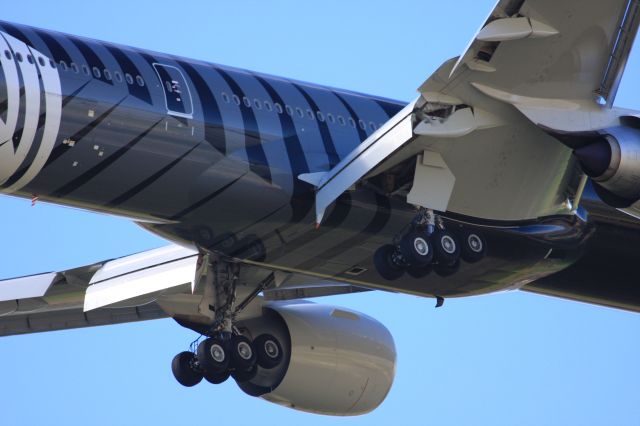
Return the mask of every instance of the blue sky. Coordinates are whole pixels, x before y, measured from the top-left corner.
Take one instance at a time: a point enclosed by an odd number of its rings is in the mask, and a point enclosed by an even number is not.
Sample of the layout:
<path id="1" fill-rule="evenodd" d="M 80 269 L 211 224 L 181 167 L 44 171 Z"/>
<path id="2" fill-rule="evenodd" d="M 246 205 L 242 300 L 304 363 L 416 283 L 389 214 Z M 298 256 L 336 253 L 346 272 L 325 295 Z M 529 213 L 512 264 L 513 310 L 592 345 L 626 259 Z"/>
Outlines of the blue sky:
<path id="1" fill-rule="evenodd" d="M 397 339 L 398 363 L 396 382 L 383 406 L 365 417 L 335 419 L 296 412 L 245 396 L 232 380 L 220 386 L 202 385 L 189 389 L 178 386 L 170 372 L 170 359 L 196 336 L 169 320 L 4 338 L 0 340 L 0 425 L 106 425 L 199 423 L 341 425 L 636 425 L 640 424 L 640 315 L 518 292 L 447 301 L 443 309 L 433 310 L 433 300 L 401 295 L 374 293 L 330 298 L 322 302 L 350 307 L 380 319 Z M 439 1 L 424 0 L 295 2 L 291 1 L 119 1 L 99 2 L 68 0 L 61 2 L 25 0 L 4 2 L 1 19 L 97 38 L 408 101 L 415 96 L 415 90 L 444 60 L 460 54 L 493 5 L 493 0 Z M 0 197 L 1 278 L 72 267 L 163 245 L 162 241 L 127 221 L 41 203 L 32 209 L 28 200 Z M 616 104 L 638 109 L 640 56 L 633 55 Z"/>

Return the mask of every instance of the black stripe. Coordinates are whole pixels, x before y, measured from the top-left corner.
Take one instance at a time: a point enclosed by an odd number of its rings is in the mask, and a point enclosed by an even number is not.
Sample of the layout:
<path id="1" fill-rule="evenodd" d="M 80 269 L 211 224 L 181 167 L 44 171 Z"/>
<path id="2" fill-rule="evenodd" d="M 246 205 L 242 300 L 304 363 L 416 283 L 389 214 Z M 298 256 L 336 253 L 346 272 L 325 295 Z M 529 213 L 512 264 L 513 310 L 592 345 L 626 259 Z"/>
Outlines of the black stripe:
<path id="1" fill-rule="evenodd" d="M 43 130 L 46 123 L 46 94 L 41 72 L 38 66 L 40 93 L 40 110 L 41 112 L 38 118 L 37 130 L 34 136 L 34 140 L 30 147 L 27 155 L 20 165 L 19 169 L 2 184 L 3 189 L 9 187 L 22 178 L 29 168 L 36 156 L 41 146 L 43 137 L 44 137 Z"/>
<path id="2" fill-rule="evenodd" d="M 26 100 L 24 99 L 26 90 L 25 89 L 24 82 L 21 72 L 20 75 L 20 82 L 19 105 L 19 112 L 16 130 L 14 131 L 13 138 L 14 153 L 16 152 L 20 144 L 24 130 L 24 126 L 26 121 Z"/>
<path id="3" fill-rule="evenodd" d="M 379 233 L 387 224 L 391 215 L 391 209 L 390 200 L 383 195 L 375 193 L 375 200 L 377 207 L 376 212 L 373 218 L 361 232 L 357 234 L 316 256 L 296 266 L 295 269 L 310 270 L 317 266 L 337 257 L 349 250 L 359 246 L 373 235 Z"/>
<path id="4" fill-rule="evenodd" d="M 170 218 L 170 220 L 176 220 L 190 213 L 212 200 L 219 195 L 225 191 L 247 174 L 245 173 L 240 176 L 224 186 L 185 209 L 177 213 Z"/>
<path id="5" fill-rule="evenodd" d="M 294 196 L 300 195 L 305 192 L 309 192 L 308 186 L 296 178 L 300 174 L 309 172 L 309 168 L 301 142 L 296 130 L 292 117 L 285 113 L 277 114 L 281 126 L 281 130 L 283 137 L 283 141 L 289 160 L 292 173 Z M 274 103 L 279 103 L 283 108 L 286 104 L 271 84 L 265 79 L 258 76 L 254 76 L 268 93 Z M 292 199 L 292 207 L 294 210 L 294 217 L 293 221 L 298 221 L 294 218 L 302 219 L 311 207 L 305 204 L 301 206 L 300 203 L 294 203 Z M 302 207 L 302 211 L 297 207 Z"/>
<path id="6" fill-rule="evenodd" d="M 308 231 L 293 239 L 284 243 L 284 246 L 287 253 L 291 253 L 294 252 L 303 246 L 313 242 L 339 226 L 346 220 L 352 208 L 351 197 L 349 193 L 345 192 L 336 200 L 335 205 L 331 212 L 323 222 L 321 227 L 318 229 L 314 229 L 310 227 Z M 276 232 L 280 231 L 284 228 L 274 231 Z"/>
<path id="7" fill-rule="evenodd" d="M 107 207 L 116 207 L 124 203 L 145 189 L 153 184 L 159 179 L 161 178 L 197 148 L 201 144 L 199 143 L 189 149 L 189 150 L 149 177 L 123 194 L 106 204 Z"/>
<path id="8" fill-rule="evenodd" d="M 42 30 L 34 29 L 34 31 L 42 40 L 45 44 L 49 50 L 53 57 L 56 62 L 64 61 L 69 66 L 72 61 L 71 57 L 69 55 L 59 42 L 50 34 Z"/>
<path id="9" fill-rule="evenodd" d="M 204 79 L 193 66 L 185 62 L 178 62 L 187 73 L 195 86 L 200 100 L 204 118 L 204 124 L 205 140 L 223 155 L 226 155 L 226 137 L 219 106 L 210 88 Z"/>
<path id="10" fill-rule="evenodd" d="M 100 124 L 121 104 L 124 99 L 123 99 L 93 121 L 73 135 L 69 139 L 78 143 Z M 54 148 L 45 165 L 45 168 L 49 166 L 56 160 L 65 153 L 71 148 L 68 145 L 60 144 Z"/>
<path id="11" fill-rule="evenodd" d="M 7 33 L 17 39 L 21 41 L 29 46 L 33 46 L 33 43 L 28 39 L 24 33 L 15 26 L 12 24 L 6 22 L 2 22 L 2 26 Z"/>
<path id="12" fill-rule="evenodd" d="M 138 143 L 146 137 L 162 120 L 159 120 L 142 133 L 133 139 L 127 144 L 119 149 L 106 159 L 102 160 L 99 164 L 92 168 L 57 190 L 52 192 L 50 196 L 55 197 L 62 198 L 85 184 L 96 176 L 114 163 L 128 152 Z"/>
<path id="13" fill-rule="evenodd" d="M 359 125 L 360 117 L 356 114 L 355 110 L 351 107 L 341 95 L 335 92 L 334 93 L 342 103 L 348 111 L 351 117 L 355 122 L 355 127 L 358 132 L 359 138 L 362 143 L 367 137 L 366 133 Z"/>
<path id="14" fill-rule="evenodd" d="M 126 53 L 114 46 L 109 45 L 105 45 L 105 47 L 112 55 L 118 64 L 124 74 L 129 74 L 133 76 L 142 74 L 131 59 L 126 54 Z M 151 96 L 147 85 L 141 86 L 137 84 L 132 85 L 127 85 L 130 94 L 135 97 L 149 104 L 152 104 Z"/>
<path id="15" fill-rule="evenodd" d="M 315 120 L 318 124 L 325 150 L 329 158 L 330 167 L 332 167 L 339 163 L 340 159 L 337 153 L 330 131 L 326 122 L 317 120 L 317 112 L 320 110 L 315 102 L 310 95 L 306 92 L 304 88 L 297 84 L 293 84 L 304 97 L 311 107 L 312 111 L 316 115 Z"/>
<path id="16" fill-rule="evenodd" d="M 91 74 L 94 79 L 99 80 L 106 84 L 113 86 L 113 82 L 106 79 L 104 75 L 104 71 L 106 67 L 100 58 L 88 44 L 81 40 L 72 36 L 70 40 L 80 51 L 84 57 L 90 69 Z M 96 78 L 93 74 L 93 68 L 97 68 L 100 73 L 100 77 Z"/>
<path id="17" fill-rule="evenodd" d="M 290 204 L 292 211 L 291 222 L 297 223 L 303 220 L 309 213 L 313 207 L 315 199 L 309 185 L 301 181 L 297 177 L 298 175 L 309 171 L 309 167 L 305 155 L 304 150 L 294 124 L 292 117 L 283 112 L 282 114 L 277 114 L 281 125 L 282 133 L 284 139 L 283 142 L 287 151 L 292 172 L 291 177 L 293 181 L 293 194 Z M 272 99 L 272 101 L 279 103 L 283 108 L 286 104 L 277 92 L 266 79 L 258 76 L 254 76 L 264 88 Z"/>
<path id="18" fill-rule="evenodd" d="M 388 117 L 387 116 L 388 119 L 394 116 L 404 108 L 404 105 L 397 104 L 393 104 L 393 103 L 381 100 L 375 100 L 376 103 L 384 110 Z"/>
<path id="19" fill-rule="evenodd" d="M 0 119 L 6 123 L 8 111 L 8 84 L 5 72 L 3 67 L 0 67 Z"/>
<path id="20" fill-rule="evenodd" d="M 62 108 L 63 108 L 70 102 L 76 98 L 79 94 L 90 82 L 91 81 L 88 81 L 84 83 L 79 88 L 70 94 L 64 97 L 62 101 Z"/>
<path id="21" fill-rule="evenodd" d="M 273 182 L 272 181 L 271 171 L 267 161 L 255 115 L 252 109 L 247 107 L 241 101 L 240 108 L 243 121 L 245 140 L 245 149 L 247 153 L 250 169 L 254 173 L 261 177 L 269 183 Z M 246 96 L 244 92 L 236 81 L 226 72 L 216 67 L 216 70 L 222 77 L 230 87 L 233 92 L 242 99 Z M 257 137 L 253 144 L 251 142 L 251 135 L 256 135 Z"/>

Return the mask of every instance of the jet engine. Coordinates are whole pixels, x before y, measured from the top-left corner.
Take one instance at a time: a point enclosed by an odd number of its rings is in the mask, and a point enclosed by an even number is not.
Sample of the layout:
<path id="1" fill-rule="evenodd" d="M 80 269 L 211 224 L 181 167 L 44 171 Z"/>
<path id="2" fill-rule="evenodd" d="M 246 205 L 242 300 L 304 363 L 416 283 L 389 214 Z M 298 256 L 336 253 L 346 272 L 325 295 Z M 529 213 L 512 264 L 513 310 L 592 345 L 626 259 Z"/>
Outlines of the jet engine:
<path id="1" fill-rule="evenodd" d="M 640 130 L 628 127 L 617 127 L 609 130 L 601 136 L 575 150 L 574 152 L 586 174 L 592 178 L 596 191 L 603 201 L 615 208 L 627 208 L 640 199 Z"/>
<path id="2" fill-rule="evenodd" d="M 285 358 L 277 367 L 270 369 L 259 367 L 256 376 L 249 381 L 237 383 L 244 392 L 287 407 L 318 414 L 347 416 L 363 414 L 373 410 L 381 404 L 390 390 L 395 374 L 396 351 L 392 336 L 384 326 L 374 319 L 363 314 L 330 306 L 307 303 L 275 303 L 265 306 L 262 316 L 239 323 L 240 329 L 254 336 L 267 332 L 279 340 Z"/>

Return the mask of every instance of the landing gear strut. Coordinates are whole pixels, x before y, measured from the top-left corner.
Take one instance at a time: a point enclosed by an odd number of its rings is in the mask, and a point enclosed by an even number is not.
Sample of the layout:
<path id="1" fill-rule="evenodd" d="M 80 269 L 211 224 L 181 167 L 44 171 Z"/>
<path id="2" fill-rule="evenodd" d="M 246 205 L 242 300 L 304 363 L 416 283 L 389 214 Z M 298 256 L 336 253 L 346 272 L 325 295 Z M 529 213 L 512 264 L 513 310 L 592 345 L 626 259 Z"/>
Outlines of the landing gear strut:
<path id="1" fill-rule="evenodd" d="M 239 383 L 251 380 L 256 376 L 259 368 L 269 369 L 277 367 L 283 361 L 283 349 L 279 341 L 270 334 L 259 335 L 253 341 L 241 333 L 235 325 L 235 318 L 259 293 L 273 284 L 275 280 L 273 273 L 264 279 L 243 301 L 236 305 L 236 288 L 239 278 L 240 267 L 236 264 L 223 260 L 211 261 L 205 255 L 206 269 L 200 276 L 205 280 L 204 294 L 199 307 L 200 313 L 210 318 L 211 324 L 203 334 L 208 337 L 196 345 L 197 341 L 192 344 L 191 351 L 183 352 L 177 355 L 172 362 L 172 371 L 177 381 L 184 386 L 191 387 L 201 382 L 203 378 L 212 384 L 219 384 L 232 377 Z"/>
<path id="2" fill-rule="evenodd" d="M 442 218 L 436 215 L 433 210 L 421 208 L 409 227 L 409 231 L 394 239 L 393 244 L 384 245 L 377 250 L 374 256 L 374 264 L 379 274 L 386 280 L 394 280 L 400 278 L 406 271 L 411 277 L 419 279 L 424 277 L 434 270 L 438 275 L 445 277 L 454 274 L 460 268 L 460 258 L 469 263 L 479 262 L 485 256 L 486 248 L 486 242 L 480 234 L 462 227 L 454 232 L 445 228 Z"/>

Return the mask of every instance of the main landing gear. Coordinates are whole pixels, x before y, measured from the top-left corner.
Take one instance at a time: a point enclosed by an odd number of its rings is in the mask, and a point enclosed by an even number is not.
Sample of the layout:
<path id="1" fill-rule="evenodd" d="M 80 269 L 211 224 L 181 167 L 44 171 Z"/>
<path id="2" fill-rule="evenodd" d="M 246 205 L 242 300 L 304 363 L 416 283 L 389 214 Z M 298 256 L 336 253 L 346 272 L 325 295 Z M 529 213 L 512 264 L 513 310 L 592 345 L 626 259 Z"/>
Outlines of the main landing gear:
<path id="1" fill-rule="evenodd" d="M 421 209 L 405 234 L 395 239 L 393 243 L 382 246 L 374 254 L 374 264 L 379 274 L 387 280 L 395 280 L 401 277 L 405 272 L 414 278 L 423 278 L 433 271 L 444 278 L 458 271 L 461 259 L 469 263 L 478 262 L 484 258 L 486 251 L 486 242 L 480 233 L 464 228 L 458 229 L 454 232 L 445 229 L 442 219 L 431 210 Z"/>
<path id="2" fill-rule="evenodd" d="M 262 291 L 275 281 L 272 273 L 265 279 L 240 303 L 236 305 L 236 288 L 239 272 L 238 266 L 228 262 L 215 262 L 210 264 L 200 309 L 210 315 L 212 320 L 211 324 L 203 333 L 207 338 L 198 343 L 199 339 L 192 343 L 190 351 L 182 352 L 175 356 L 172 362 L 172 371 L 177 381 L 184 386 L 191 387 L 200 383 L 203 379 L 213 384 L 224 383 L 230 376 L 239 383 L 251 381 L 261 368 L 267 370 L 279 367 L 284 357 L 283 347 L 276 337 L 270 334 L 261 334 L 252 339 L 242 334 L 234 324 L 236 315 L 243 309 Z"/>

